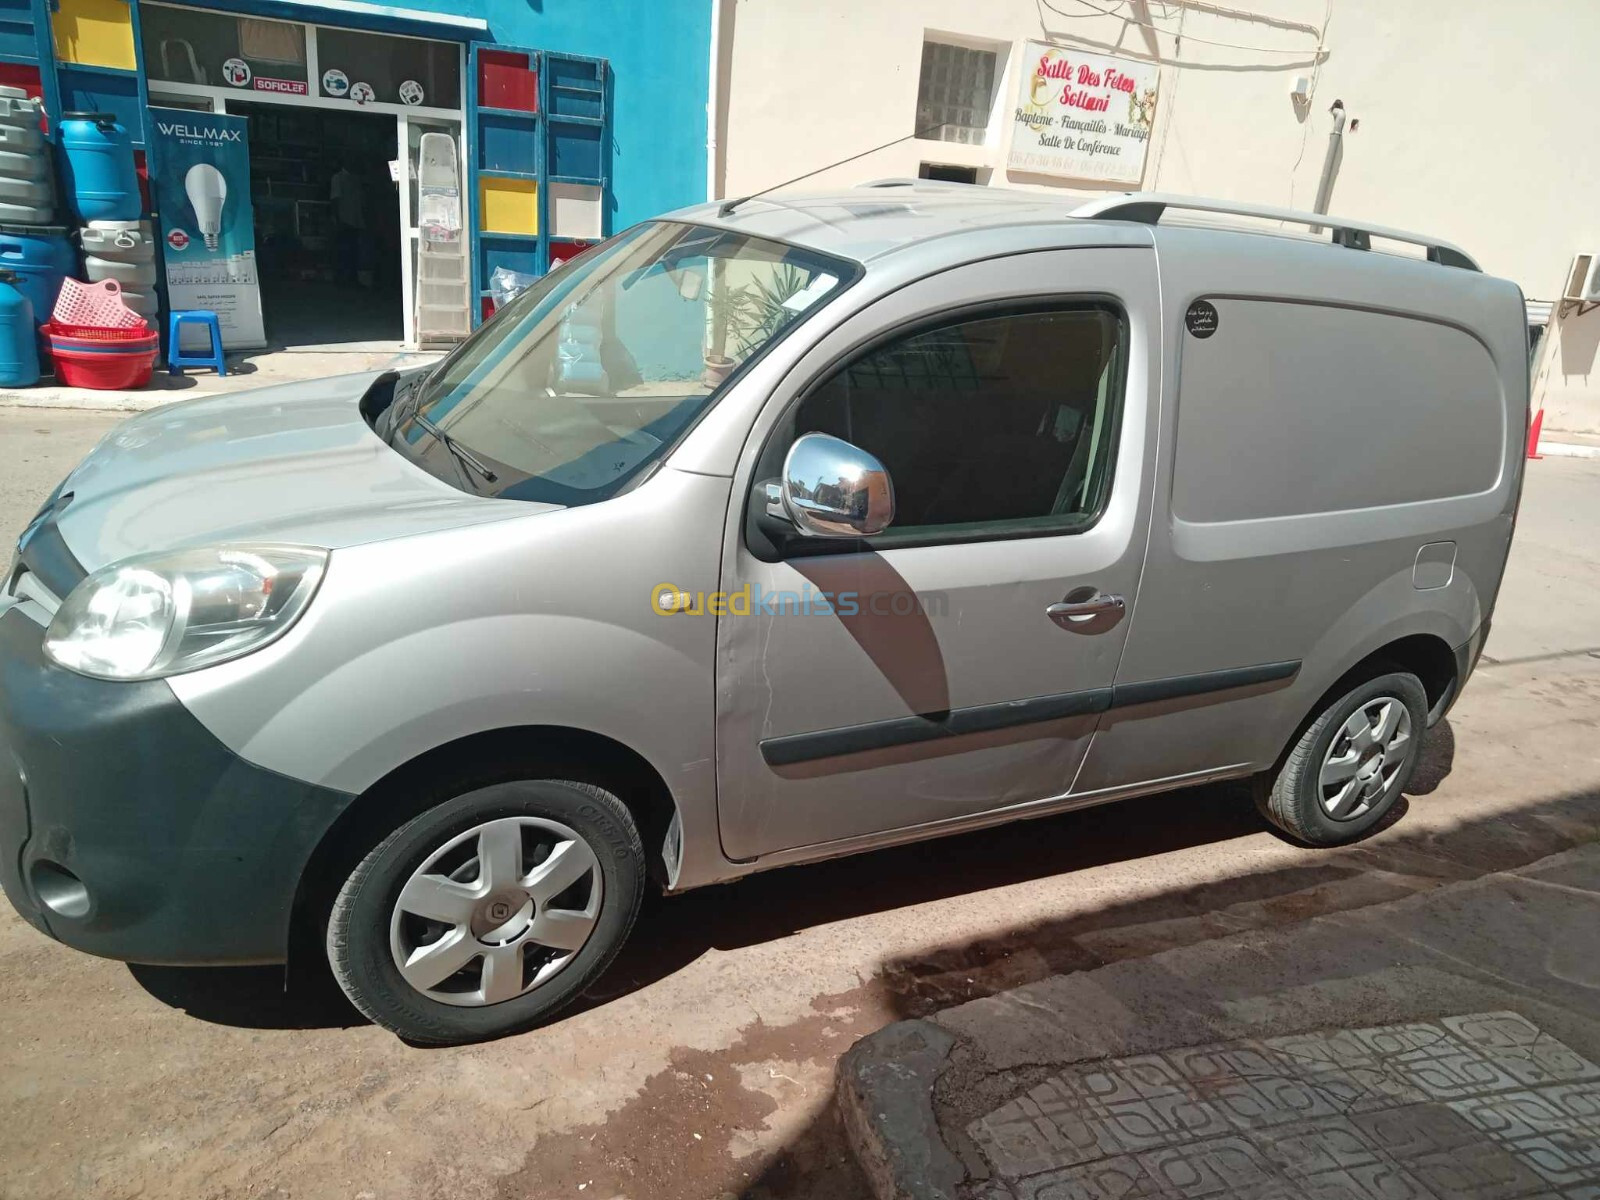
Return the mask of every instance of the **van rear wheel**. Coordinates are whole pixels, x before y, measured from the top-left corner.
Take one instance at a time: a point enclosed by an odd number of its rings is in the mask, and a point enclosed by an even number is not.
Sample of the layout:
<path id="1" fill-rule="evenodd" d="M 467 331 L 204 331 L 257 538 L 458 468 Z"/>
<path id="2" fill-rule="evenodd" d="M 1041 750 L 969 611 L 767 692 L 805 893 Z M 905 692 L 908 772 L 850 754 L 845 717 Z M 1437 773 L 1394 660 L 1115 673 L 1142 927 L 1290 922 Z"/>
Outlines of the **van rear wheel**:
<path id="1" fill-rule="evenodd" d="M 1385 819 L 1408 784 L 1418 762 L 1426 725 L 1427 699 L 1422 683 L 1413 674 L 1397 671 L 1370 678 L 1333 699 L 1308 726 L 1287 753 L 1276 773 L 1257 778 L 1257 804 L 1270 822 L 1304 844 L 1322 847 L 1342 845 L 1359 840 Z"/>
<path id="2" fill-rule="evenodd" d="M 380 842 L 354 867 L 333 904 L 327 934 L 327 955 L 339 984 L 354 1005 L 374 1022 L 417 1044 L 454 1044 L 500 1036 L 536 1025 L 574 999 L 610 964 L 631 930 L 644 890 L 646 871 L 640 836 L 627 809 L 613 793 L 592 784 L 551 779 L 510 781 L 466 791 L 416 816 Z"/>

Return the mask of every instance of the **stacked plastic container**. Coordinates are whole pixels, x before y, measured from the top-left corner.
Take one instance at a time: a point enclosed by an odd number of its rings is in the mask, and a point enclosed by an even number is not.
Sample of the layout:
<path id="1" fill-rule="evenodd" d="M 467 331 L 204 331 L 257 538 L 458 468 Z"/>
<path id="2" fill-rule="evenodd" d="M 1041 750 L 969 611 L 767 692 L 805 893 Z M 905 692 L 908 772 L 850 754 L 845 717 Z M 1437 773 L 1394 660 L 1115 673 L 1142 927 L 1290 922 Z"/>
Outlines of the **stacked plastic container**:
<path id="1" fill-rule="evenodd" d="M 37 338 L 32 304 L 22 289 L 17 286 L 19 278 L 16 272 L 0 269 L 0 387 L 27 387 L 37 382 L 40 375 Z"/>
<path id="2" fill-rule="evenodd" d="M 0 224 L 38 226 L 50 224 L 55 217 L 56 196 L 50 149 L 42 128 L 43 109 L 40 100 L 29 98 L 21 88 L 0 87 Z"/>
<path id="3" fill-rule="evenodd" d="M 134 220 L 91 220 L 78 236 L 84 255 L 84 273 L 89 282 L 113 280 L 120 285 L 122 301 L 135 312 L 153 322 L 157 318 L 158 304 L 156 293 L 157 269 L 153 234 L 149 222 Z"/>
<path id="4" fill-rule="evenodd" d="M 18 87 L 0 87 L 0 386 L 21 387 L 38 382 L 41 344 L 37 328 L 48 320 L 63 281 L 76 270 L 76 256 L 64 226 L 54 224 L 58 203 L 51 147 L 43 130 L 43 104 Z"/>
<path id="5" fill-rule="evenodd" d="M 30 300 L 36 325 L 48 320 L 64 279 L 76 274 L 77 258 L 64 227 L 0 225 L 0 268 L 14 272 L 18 277 L 14 285 Z"/>
<path id="6" fill-rule="evenodd" d="M 43 129 L 43 105 L 20 89 L 0 86 L 0 386 L 25 386 L 37 381 L 40 365 L 53 366 L 59 380 L 69 385 L 105 388 L 139 387 L 147 383 L 157 351 L 157 257 L 150 223 L 140 220 L 143 208 L 130 133 L 110 113 L 66 112 L 59 129 L 64 186 L 58 196 L 52 146 Z M 78 258 L 65 224 L 52 224 L 60 208 L 64 220 L 78 219 L 88 286 L 78 283 Z"/>
<path id="7" fill-rule="evenodd" d="M 154 323 L 158 315 L 156 254 L 150 222 L 140 220 L 143 206 L 130 133 L 110 113 L 68 112 L 63 119 L 61 130 L 67 198 L 72 211 L 85 226 L 78 234 L 84 255 L 84 274 L 89 282 L 116 281 L 126 306 Z"/>
<path id="8" fill-rule="evenodd" d="M 67 112 L 60 127 L 64 191 L 67 208 L 83 224 L 77 235 L 83 250 L 86 284 L 70 279 L 63 282 L 44 331 L 59 381 L 70 386 L 104 389 L 138 388 L 147 385 L 158 352 L 155 248 L 150 224 L 140 220 L 143 208 L 130 133 L 111 113 Z"/>
<path id="9" fill-rule="evenodd" d="M 66 170 L 66 189 L 71 208 L 80 221 L 87 223 L 98 221 L 137 222 L 141 215 L 142 206 L 131 137 L 111 113 L 67 112 L 62 122 L 61 138 Z"/>

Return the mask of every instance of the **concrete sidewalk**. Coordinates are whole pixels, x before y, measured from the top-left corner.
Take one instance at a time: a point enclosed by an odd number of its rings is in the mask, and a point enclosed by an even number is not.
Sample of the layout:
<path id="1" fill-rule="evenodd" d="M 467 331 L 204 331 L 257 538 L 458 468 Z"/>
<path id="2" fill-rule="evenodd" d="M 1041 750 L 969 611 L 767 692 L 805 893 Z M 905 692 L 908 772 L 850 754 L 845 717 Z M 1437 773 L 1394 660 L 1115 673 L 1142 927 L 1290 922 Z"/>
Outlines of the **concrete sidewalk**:
<path id="1" fill-rule="evenodd" d="M 1583 458 L 1600 458 L 1600 435 L 1580 432 L 1549 430 L 1542 431 L 1537 448 L 1539 456 L 1549 455 L 1556 457 Z"/>
<path id="2" fill-rule="evenodd" d="M 395 343 L 350 343 L 229 353 L 225 358 L 229 374 L 220 377 L 208 369 L 192 369 L 181 375 L 172 375 L 159 364 L 146 388 L 129 391 L 103 391 L 52 385 L 0 390 L 0 408 L 40 408 L 127 412 L 143 411 L 177 401 L 216 396 L 287 383 L 368 371 L 401 370 L 438 360 L 443 351 L 410 351 Z"/>
<path id="3" fill-rule="evenodd" d="M 1003 1200 L 1386 1198 L 1509 1200 L 1514 1197 L 1600 1199 L 1600 845 L 1590 844 L 1522 868 L 1405 899 L 1269 931 L 1247 933 L 1040 982 L 886 1028 L 860 1041 L 839 1064 L 838 1098 L 853 1147 L 879 1197 Z"/>

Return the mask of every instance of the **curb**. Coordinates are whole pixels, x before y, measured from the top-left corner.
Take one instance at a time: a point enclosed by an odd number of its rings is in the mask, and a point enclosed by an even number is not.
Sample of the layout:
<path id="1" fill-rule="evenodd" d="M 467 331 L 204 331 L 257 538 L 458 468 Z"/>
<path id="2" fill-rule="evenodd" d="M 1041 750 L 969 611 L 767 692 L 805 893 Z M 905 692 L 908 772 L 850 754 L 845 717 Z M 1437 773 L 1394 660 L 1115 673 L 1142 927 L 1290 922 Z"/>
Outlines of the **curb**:
<path id="1" fill-rule="evenodd" d="M 1600 457 L 1600 445 L 1590 445 L 1541 441 L 1536 447 L 1536 455 L 1541 456 L 1579 458 L 1591 459 Z"/>
<path id="2" fill-rule="evenodd" d="M 923 1019 L 894 1023 L 876 1035 L 858 1041 L 839 1061 L 836 1093 L 846 1137 L 878 1200 L 955 1200 L 967 1172 L 944 1143 L 933 1108 L 933 1088 L 957 1039 L 952 1034 Z"/>
<path id="3" fill-rule="evenodd" d="M 148 396 L 122 392 L 109 392 L 102 395 L 74 396 L 51 395 L 47 392 L 35 393 L 0 391 L 0 409 L 39 409 L 114 412 L 142 412 L 181 400 L 199 398 L 194 394 L 156 393 Z M 199 393 L 199 395 L 219 395 L 223 393 Z"/>

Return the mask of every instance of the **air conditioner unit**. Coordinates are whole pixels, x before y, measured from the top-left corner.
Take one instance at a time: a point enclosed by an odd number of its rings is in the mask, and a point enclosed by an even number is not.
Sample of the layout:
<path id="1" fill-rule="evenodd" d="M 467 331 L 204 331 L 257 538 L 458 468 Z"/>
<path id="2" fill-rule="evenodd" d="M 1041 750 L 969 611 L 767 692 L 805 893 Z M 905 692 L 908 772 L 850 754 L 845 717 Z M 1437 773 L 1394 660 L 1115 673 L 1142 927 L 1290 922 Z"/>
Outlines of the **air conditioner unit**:
<path id="1" fill-rule="evenodd" d="M 1585 303 L 1600 303 L 1600 253 L 1581 253 L 1575 256 L 1563 296 L 1564 300 Z"/>

